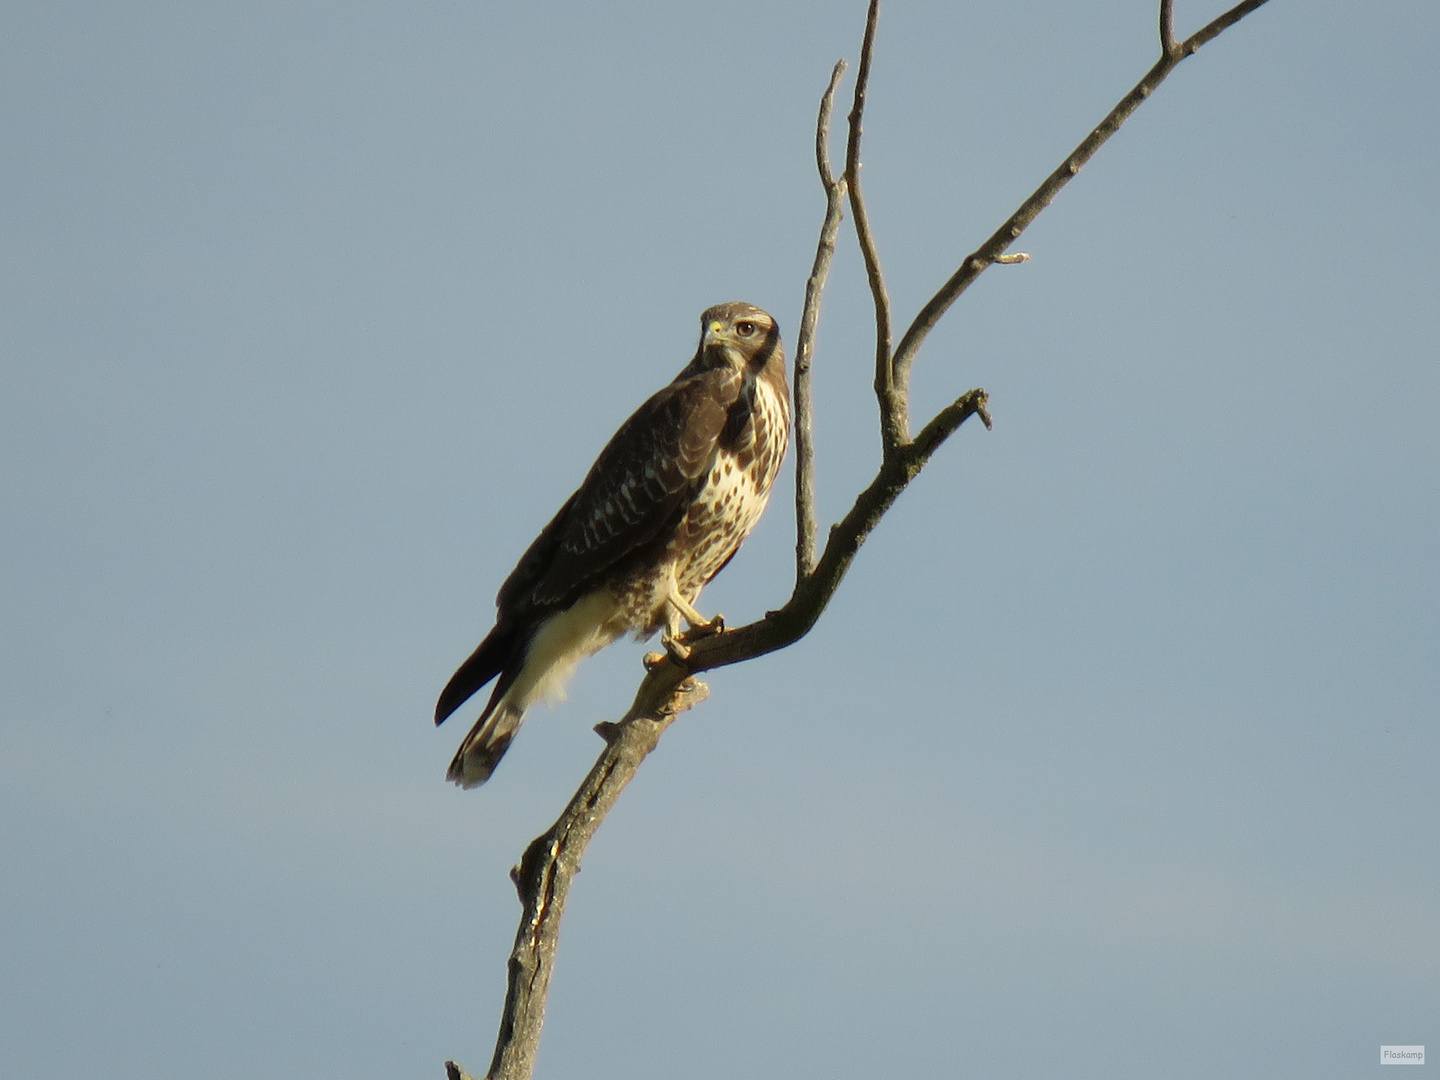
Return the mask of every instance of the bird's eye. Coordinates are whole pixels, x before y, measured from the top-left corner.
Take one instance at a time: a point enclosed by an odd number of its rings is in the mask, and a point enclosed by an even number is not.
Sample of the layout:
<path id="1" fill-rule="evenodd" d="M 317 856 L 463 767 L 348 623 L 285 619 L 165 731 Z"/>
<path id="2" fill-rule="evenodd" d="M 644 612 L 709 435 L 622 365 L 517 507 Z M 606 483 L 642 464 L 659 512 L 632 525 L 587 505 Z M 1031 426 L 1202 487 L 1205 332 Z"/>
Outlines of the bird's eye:
<path id="1" fill-rule="evenodd" d="M 757 324 L 749 320 L 737 322 L 735 326 L 736 333 L 741 337 L 750 337 L 757 331 Z"/>

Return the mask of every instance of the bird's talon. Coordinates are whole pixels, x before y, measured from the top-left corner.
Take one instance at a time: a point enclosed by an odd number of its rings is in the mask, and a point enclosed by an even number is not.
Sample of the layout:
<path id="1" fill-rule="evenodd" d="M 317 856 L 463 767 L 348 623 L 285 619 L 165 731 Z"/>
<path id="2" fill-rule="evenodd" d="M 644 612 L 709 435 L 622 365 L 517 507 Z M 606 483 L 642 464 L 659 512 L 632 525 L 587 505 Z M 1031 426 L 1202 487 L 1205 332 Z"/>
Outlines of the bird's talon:
<path id="1" fill-rule="evenodd" d="M 662 637 L 662 642 L 670 659 L 682 666 L 690 659 L 690 649 L 677 638 L 667 636 Z"/>
<path id="2" fill-rule="evenodd" d="M 704 638 L 721 634 L 725 631 L 724 616 L 717 613 L 712 619 L 707 622 L 692 624 L 688 632 L 683 635 L 684 639 L 688 642 L 698 641 Z"/>

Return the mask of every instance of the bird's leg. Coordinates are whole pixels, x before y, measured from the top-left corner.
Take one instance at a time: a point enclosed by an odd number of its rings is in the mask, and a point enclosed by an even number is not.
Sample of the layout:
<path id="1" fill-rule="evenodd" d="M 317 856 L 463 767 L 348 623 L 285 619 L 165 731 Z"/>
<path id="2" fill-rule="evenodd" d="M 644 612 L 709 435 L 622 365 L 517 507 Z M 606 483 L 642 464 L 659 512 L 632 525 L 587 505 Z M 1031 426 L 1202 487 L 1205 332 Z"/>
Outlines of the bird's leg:
<path id="1" fill-rule="evenodd" d="M 665 611 L 666 619 L 666 626 L 661 636 L 661 642 L 669 656 L 678 664 L 683 665 L 689 658 L 690 650 L 681 640 L 681 625 L 683 613 L 675 603 L 677 599 L 684 604 L 683 597 L 679 597 L 678 592 L 672 588 L 671 592 L 667 599 Z"/>
<path id="2" fill-rule="evenodd" d="M 712 619 L 707 620 L 673 584 L 666 595 L 666 632 L 662 638 L 668 652 L 678 660 L 688 659 L 690 643 L 697 639 L 721 633 L 724 629 L 724 618 L 718 614 Z M 691 627 L 687 633 L 681 634 L 680 627 L 682 620 Z"/>
<path id="3" fill-rule="evenodd" d="M 667 597 L 667 602 L 671 607 L 673 615 L 682 618 L 688 623 L 692 630 L 712 630 L 717 622 L 723 626 L 723 619 L 719 616 L 714 620 L 708 620 L 687 600 L 676 590 Z M 678 628 L 678 617 L 676 623 Z"/>
<path id="4" fill-rule="evenodd" d="M 685 636 L 691 640 L 703 637 L 717 635 L 724 632 L 725 626 L 724 616 L 718 612 L 713 618 L 707 621 L 691 622 L 691 627 Z"/>

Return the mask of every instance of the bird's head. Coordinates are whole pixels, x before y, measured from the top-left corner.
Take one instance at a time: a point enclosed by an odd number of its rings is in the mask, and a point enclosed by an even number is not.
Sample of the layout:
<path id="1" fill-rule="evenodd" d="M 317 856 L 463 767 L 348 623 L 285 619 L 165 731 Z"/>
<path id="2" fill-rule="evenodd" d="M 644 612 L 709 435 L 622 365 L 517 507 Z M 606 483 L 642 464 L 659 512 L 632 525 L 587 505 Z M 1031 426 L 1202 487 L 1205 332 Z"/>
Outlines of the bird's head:
<path id="1" fill-rule="evenodd" d="M 696 361 L 704 368 L 729 367 L 743 370 L 748 368 L 758 373 L 781 347 L 778 329 L 773 318 L 763 310 L 748 303 L 733 302 L 710 307 L 701 316 L 702 335 Z"/>

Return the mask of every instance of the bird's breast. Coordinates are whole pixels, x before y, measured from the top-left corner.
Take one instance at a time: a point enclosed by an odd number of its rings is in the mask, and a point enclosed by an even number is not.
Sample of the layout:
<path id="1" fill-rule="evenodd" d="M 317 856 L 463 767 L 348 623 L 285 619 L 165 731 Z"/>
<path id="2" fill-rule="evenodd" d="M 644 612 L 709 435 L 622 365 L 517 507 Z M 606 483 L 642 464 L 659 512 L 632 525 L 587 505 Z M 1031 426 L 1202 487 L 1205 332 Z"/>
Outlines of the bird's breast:
<path id="1" fill-rule="evenodd" d="M 734 554 L 756 525 L 765 508 L 787 448 L 789 423 L 788 403 L 763 380 L 756 385 L 755 403 L 747 429 L 732 448 L 719 447 L 713 464 L 676 537 L 672 550 L 679 587 L 689 596 L 705 585 Z"/>
<path id="2" fill-rule="evenodd" d="M 655 559 L 633 567 L 616 585 L 629 628 L 642 638 L 665 623 L 666 596 L 671 575 L 681 594 L 692 600 L 736 552 L 755 527 L 766 506 L 788 445 L 789 421 L 788 401 L 763 379 L 756 384 L 754 402 L 743 430 L 732 443 L 717 445 L 705 476 L 669 541 Z"/>

